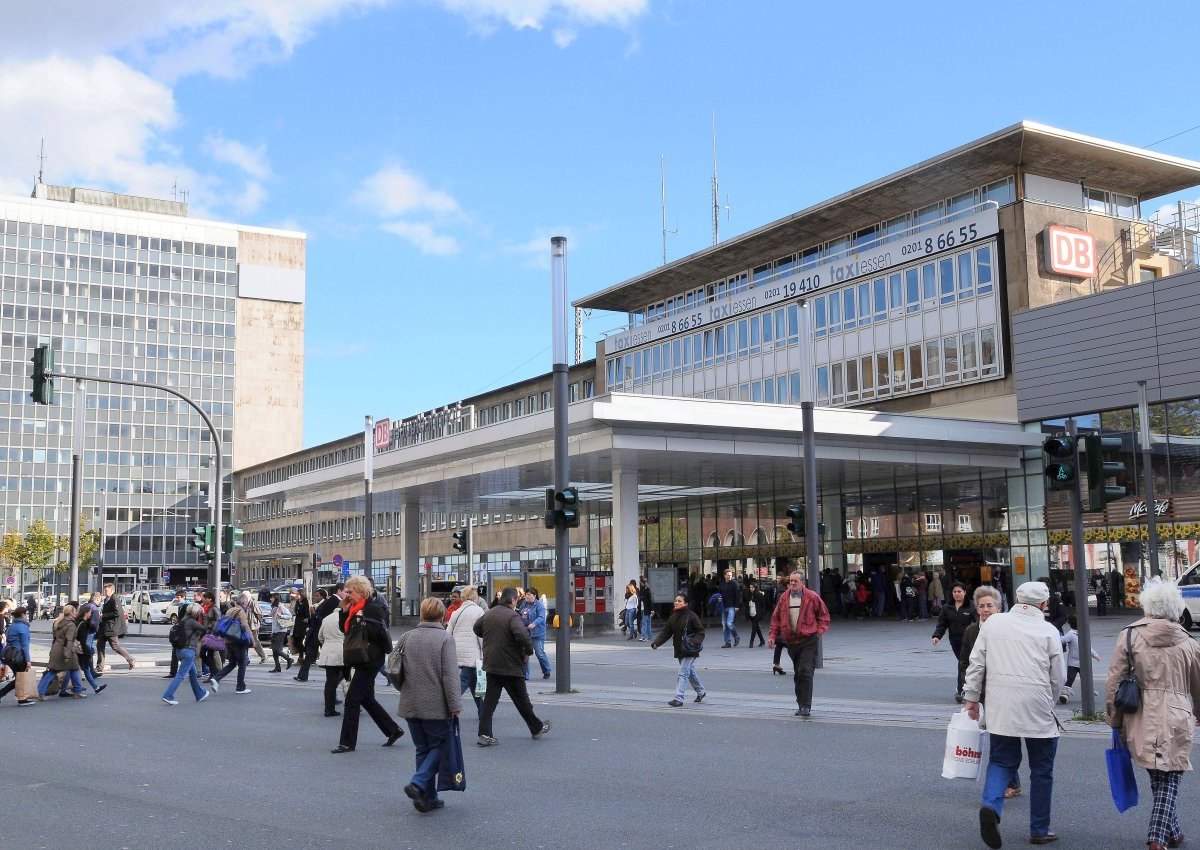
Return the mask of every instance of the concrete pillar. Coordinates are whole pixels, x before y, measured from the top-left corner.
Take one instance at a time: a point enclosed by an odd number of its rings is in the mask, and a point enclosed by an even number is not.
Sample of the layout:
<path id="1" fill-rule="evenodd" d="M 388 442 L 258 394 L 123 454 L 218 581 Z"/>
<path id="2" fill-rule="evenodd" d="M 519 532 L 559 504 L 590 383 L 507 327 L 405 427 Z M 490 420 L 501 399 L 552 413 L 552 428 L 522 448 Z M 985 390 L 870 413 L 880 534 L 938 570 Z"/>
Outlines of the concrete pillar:
<path id="1" fill-rule="evenodd" d="M 402 507 L 400 519 L 401 525 L 401 565 L 403 572 L 401 587 L 405 602 L 402 614 L 408 616 L 419 615 L 419 601 L 420 591 L 419 572 L 420 566 L 419 545 L 420 523 L 420 505 L 416 503 L 405 503 Z"/>
<path id="2" fill-rule="evenodd" d="M 618 625 L 624 609 L 624 594 L 622 589 L 629 579 L 640 575 L 640 559 L 638 533 L 638 474 L 636 468 L 628 465 L 614 465 L 613 476 L 613 503 L 612 530 L 614 623 Z"/>

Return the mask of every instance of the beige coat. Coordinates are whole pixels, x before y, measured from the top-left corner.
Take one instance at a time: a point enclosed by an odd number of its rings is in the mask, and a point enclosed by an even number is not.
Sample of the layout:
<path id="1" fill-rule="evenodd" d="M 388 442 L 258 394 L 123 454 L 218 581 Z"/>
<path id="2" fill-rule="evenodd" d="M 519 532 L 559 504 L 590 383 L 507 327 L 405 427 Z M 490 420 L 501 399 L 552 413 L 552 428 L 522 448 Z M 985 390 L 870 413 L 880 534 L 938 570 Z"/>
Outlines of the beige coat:
<path id="1" fill-rule="evenodd" d="M 1120 632 L 1112 655 L 1106 687 L 1106 708 L 1109 725 L 1119 729 L 1135 763 L 1145 768 L 1166 771 L 1191 771 L 1189 756 L 1193 741 L 1193 729 L 1200 711 L 1200 647 L 1179 624 L 1165 619 L 1142 618 L 1131 625 L 1133 658 L 1141 691 L 1141 710 L 1133 714 L 1122 714 L 1114 709 L 1113 700 L 1118 685 L 1129 671 L 1126 649 L 1126 629 Z"/>
<path id="2" fill-rule="evenodd" d="M 317 665 L 321 667 L 339 667 L 344 666 L 343 655 L 344 634 L 341 627 L 339 619 L 340 610 L 335 608 L 332 612 L 323 618 L 318 631 L 318 640 L 320 648 Z"/>
<path id="3" fill-rule="evenodd" d="M 53 637 L 48 662 L 48 669 L 55 672 L 62 671 L 80 670 L 78 656 L 74 649 L 78 624 L 73 618 L 63 617 L 52 628 Z"/>

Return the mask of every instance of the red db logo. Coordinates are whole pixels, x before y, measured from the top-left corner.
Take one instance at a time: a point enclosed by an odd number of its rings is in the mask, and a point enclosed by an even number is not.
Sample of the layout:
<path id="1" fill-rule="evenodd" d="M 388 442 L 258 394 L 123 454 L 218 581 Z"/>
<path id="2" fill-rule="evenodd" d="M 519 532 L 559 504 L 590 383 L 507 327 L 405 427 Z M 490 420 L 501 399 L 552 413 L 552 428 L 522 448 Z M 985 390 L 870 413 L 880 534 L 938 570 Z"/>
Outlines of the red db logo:
<path id="1" fill-rule="evenodd" d="M 1053 273 L 1082 278 L 1093 278 L 1096 273 L 1096 252 L 1095 237 L 1088 232 L 1059 226 L 1048 226 L 1044 232 L 1044 248 L 1048 270 Z"/>

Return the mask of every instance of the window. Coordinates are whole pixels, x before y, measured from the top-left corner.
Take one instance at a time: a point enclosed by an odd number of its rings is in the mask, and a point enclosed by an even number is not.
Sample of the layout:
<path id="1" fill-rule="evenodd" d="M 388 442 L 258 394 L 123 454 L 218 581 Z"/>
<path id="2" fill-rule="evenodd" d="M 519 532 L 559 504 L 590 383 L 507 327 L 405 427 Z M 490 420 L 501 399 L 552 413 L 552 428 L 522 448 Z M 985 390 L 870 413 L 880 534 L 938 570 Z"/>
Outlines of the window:
<path id="1" fill-rule="evenodd" d="M 907 302 L 907 313 L 917 313 L 920 309 L 920 296 L 918 276 L 919 270 L 915 267 L 905 270 L 905 286 Z M 932 263 L 930 267 L 932 270 Z"/>
<path id="2" fill-rule="evenodd" d="M 908 346 L 909 368 L 909 382 L 910 388 L 915 390 L 923 387 L 924 380 L 923 371 L 922 353 L 923 349 L 921 343 Z"/>
<path id="3" fill-rule="evenodd" d="M 888 352 L 876 353 L 875 359 L 876 367 L 876 390 L 879 397 L 890 395 L 890 360 Z"/>
<path id="4" fill-rule="evenodd" d="M 857 401 L 859 396 L 859 385 L 858 363 L 857 359 L 852 359 L 845 362 L 846 402 L 852 402 Z"/>
<path id="5" fill-rule="evenodd" d="M 942 516 L 938 513 L 924 513 L 924 519 L 925 531 L 929 533 L 940 533 L 942 529 Z"/>
<path id="6" fill-rule="evenodd" d="M 1156 280 L 1160 277 L 1160 273 L 1157 268 L 1145 266 L 1138 266 L 1138 282 L 1147 282 Z"/>
<path id="7" fill-rule="evenodd" d="M 938 262 L 941 287 L 941 304 L 945 305 L 954 303 L 955 298 L 954 257 L 944 257 Z"/>
<path id="8" fill-rule="evenodd" d="M 880 531 L 880 521 L 878 517 L 870 517 L 870 535 L 874 537 L 878 536 Z"/>
<path id="9" fill-rule="evenodd" d="M 957 255 L 958 294 L 959 300 L 974 296 L 973 252 L 965 252 Z"/>
<path id="10" fill-rule="evenodd" d="M 957 531 L 960 533 L 968 533 L 973 531 L 972 526 L 972 517 L 968 514 L 958 514 L 957 519 Z"/>
<path id="11" fill-rule="evenodd" d="M 873 281 L 874 299 L 874 322 L 881 322 L 885 320 L 887 316 L 887 286 L 885 278 L 879 278 Z"/>
<path id="12" fill-rule="evenodd" d="M 998 363 L 996 345 L 996 333 L 995 328 L 983 328 L 980 332 L 981 373 L 984 377 L 998 375 Z"/>
<path id="13" fill-rule="evenodd" d="M 860 358 L 862 383 L 861 398 L 868 399 L 874 398 L 875 394 L 874 387 L 874 371 L 873 358 L 870 354 Z"/>
<path id="14" fill-rule="evenodd" d="M 944 366 L 944 374 L 946 383 L 957 382 L 959 378 L 958 341 L 956 336 L 949 336 L 944 338 L 943 342 Z"/>
<path id="15" fill-rule="evenodd" d="M 983 295 L 991 292 L 993 287 L 992 266 L 992 253 L 990 245 L 984 245 L 976 249 L 975 254 L 976 259 L 977 287 L 978 294 Z"/>
<path id="16" fill-rule="evenodd" d="M 843 306 L 843 313 L 844 329 L 850 330 L 856 327 L 856 306 L 855 287 L 849 286 L 841 293 Z"/>
<path id="17" fill-rule="evenodd" d="M 961 354 L 962 360 L 961 367 L 963 380 L 970 380 L 978 378 L 977 340 L 974 331 L 961 333 Z"/>
<path id="18" fill-rule="evenodd" d="M 826 336 L 827 324 L 827 300 L 824 295 L 815 299 L 814 310 L 814 324 L 816 337 L 820 338 Z"/>

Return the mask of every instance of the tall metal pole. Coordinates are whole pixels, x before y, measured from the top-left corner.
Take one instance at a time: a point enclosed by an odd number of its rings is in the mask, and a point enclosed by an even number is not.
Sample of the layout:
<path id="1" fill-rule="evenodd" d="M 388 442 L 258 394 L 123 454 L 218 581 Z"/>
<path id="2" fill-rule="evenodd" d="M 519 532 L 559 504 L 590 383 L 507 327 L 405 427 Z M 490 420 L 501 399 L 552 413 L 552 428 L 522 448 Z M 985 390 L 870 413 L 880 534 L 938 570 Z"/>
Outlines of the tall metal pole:
<path id="1" fill-rule="evenodd" d="M 813 367 L 813 345 L 810 306 L 803 298 L 798 305 L 799 316 L 801 372 L 801 401 L 803 440 L 803 469 L 805 516 L 806 571 L 808 588 L 819 594 L 821 589 L 818 506 L 817 467 L 815 452 L 815 428 L 814 421 L 815 393 Z M 816 667 L 823 668 L 823 644 L 818 635 Z"/>
<path id="2" fill-rule="evenodd" d="M 78 599 L 82 474 L 82 462 L 84 438 L 84 417 L 85 395 L 83 379 L 75 379 L 73 436 L 72 441 L 72 472 L 69 564 L 67 599 Z"/>
<path id="3" fill-rule="evenodd" d="M 556 492 L 560 492 L 569 486 L 570 478 L 567 434 L 568 430 L 568 379 L 566 321 L 567 299 L 566 237 L 552 237 L 551 242 L 552 306 L 552 372 L 554 455 L 553 483 Z M 562 522 L 555 526 L 555 591 L 559 625 L 556 636 L 556 693 L 565 694 L 570 692 L 570 611 L 568 607 L 570 596 L 570 559 L 569 530 Z"/>
<path id="4" fill-rule="evenodd" d="M 1072 417 L 1066 421 L 1066 433 L 1075 439 L 1074 463 L 1076 471 L 1075 482 L 1068 492 L 1071 516 L 1072 556 L 1076 604 L 1075 609 L 1078 627 L 1078 639 L 1080 651 L 1080 685 L 1083 716 L 1088 717 L 1095 712 L 1095 700 L 1091 654 L 1092 644 L 1090 632 L 1090 618 L 1087 603 L 1087 568 L 1085 552 L 1081 493 L 1080 456 L 1078 449 L 1078 432 L 1075 421 Z M 1083 605 L 1078 603 L 1082 597 Z"/>
<path id="5" fill-rule="evenodd" d="M 1140 429 L 1140 438 L 1144 472 L 1149 558 L 1152 576 L 1162 576 L 1159 560 L 1159 544 L 1157 530 L 1156 494 L 1152 463 L 1152 449 L 1147 396 L 1147 382 L 1139 379 L 1138 386 Z"/>
<path id="6" fill-rule="evenodd" d="M 373 417 L 369 415 L 365 417 L 364 432 L 364 476 L 365 498 L 364 529 L 364 575 L 374 583 L 372 566 L 373 562 L 373 455 L 374 451 L 373 440 Z M 389 598 L 388 607 L 389 611 L 393 602 Z"/>
<path id="7" fill-rule="evenodd" d="M 222 520 L 223 516 L 223 470 L 221 444 L 214 431 L 214 476 L 210 491 L 212 508 L 211 523 L 213 527 L 214 541 L 213 559 L 210 568 L 209 587 L 213 590 L 215 602 L 219 613 L 220 603 L 223 536 Z"/>

